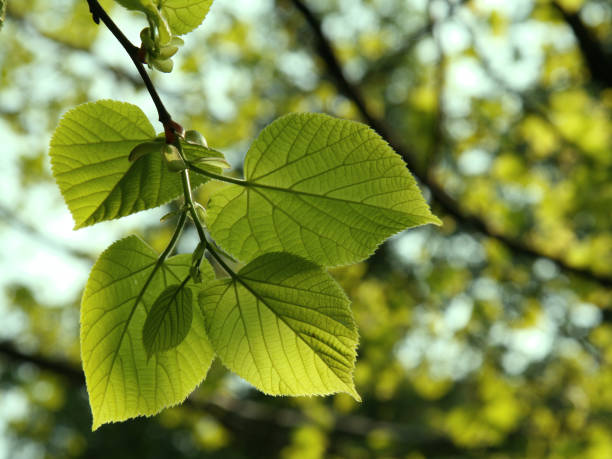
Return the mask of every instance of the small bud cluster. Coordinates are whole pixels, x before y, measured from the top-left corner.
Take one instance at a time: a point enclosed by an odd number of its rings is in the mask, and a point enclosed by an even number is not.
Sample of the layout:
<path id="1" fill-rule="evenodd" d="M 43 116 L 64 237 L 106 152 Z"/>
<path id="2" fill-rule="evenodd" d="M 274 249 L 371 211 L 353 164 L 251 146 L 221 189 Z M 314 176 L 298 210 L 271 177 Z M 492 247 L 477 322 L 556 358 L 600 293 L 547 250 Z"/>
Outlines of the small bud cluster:
<path id="1" fill-rule="evenodd" d="M 149 66 L 166 73 L 170 73 L 173 68 L 173 64 L 172 57 L 184 43 L 182 39 L 176 36 L 172 36 L 169 31 L 161 27 L 156 28 L 146 27 L 141 31 L 140 36 L 142 44 L 141 47 L 142 58 Z M 159 33 L 154 33 L 156 29 Z M 163 29 L 165 33 L 160 33 Z"/>

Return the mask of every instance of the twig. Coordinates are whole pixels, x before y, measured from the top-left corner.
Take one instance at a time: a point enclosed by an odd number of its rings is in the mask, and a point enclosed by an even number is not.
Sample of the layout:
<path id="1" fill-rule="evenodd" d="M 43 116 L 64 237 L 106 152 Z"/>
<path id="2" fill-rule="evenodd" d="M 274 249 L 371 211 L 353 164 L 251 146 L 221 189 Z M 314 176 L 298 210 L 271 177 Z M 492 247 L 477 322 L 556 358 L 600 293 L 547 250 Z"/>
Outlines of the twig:
<path id="1" fill-rule="evenodd" d="M 159 95 L 143 65 L 139 53 L 139 48 L 132 44 L 108 15 L 97 0 L 87 0 L 94 22 L 99 23 L 100 19 L 123 47 L 133 62 L 139 73 L 156 107 L 160 121 L 164 126 L 166 133 L 168 139 L 169 133 L 176 130 L 180 130 L 180 126 L 173 126 L 174 123 L 169 113 L 166 109 Z M 169 143 L 173 143 L 170 138 Z"/>

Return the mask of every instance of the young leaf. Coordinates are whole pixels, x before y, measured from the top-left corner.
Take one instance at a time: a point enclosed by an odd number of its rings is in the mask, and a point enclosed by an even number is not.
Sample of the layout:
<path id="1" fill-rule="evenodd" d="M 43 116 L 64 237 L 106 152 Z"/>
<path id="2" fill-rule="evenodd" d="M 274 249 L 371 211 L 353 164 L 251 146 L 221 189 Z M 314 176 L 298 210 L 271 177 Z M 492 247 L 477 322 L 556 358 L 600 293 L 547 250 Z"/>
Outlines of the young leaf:
<path id="1" fill-rule="evenodd" d="M 160 293 L 171 283 L 182 282 L 189 272 L 190 255 L 181 255 L 170 258 L 157 271 L 143 292 L 143 287 L 156 265 L 157 254 L 136 236 L 131 236 L 113 244 L 100 256 L 92 270 L 84 292 L 81 308 L 81 353 L 92 412 L 94 430 L 104 423 L 120 421 L 137 416 L 155 414 L 165 407 L 174 405 L 183 401 L 205 376 L 212 361 L 214 354 L 207 338 L 202 319 L 195 319 L 186 337 L 177 347 L 154 355 L 148 360 L 143 341 L 143 327 L 149 310 Z M 203 276 L 208 282 L 215 278 L 212 270 L 208 264 L 202 267 Z"/>
<path id="2" fill-rule="evenodd" d="M 173 34 L 178 35 L 183 35 L 197 28 L 202 22 L 206 16 L 214 0 L 158 0 L 161 7 L 162 14 L 166 19 Z"/>
<path id="3" fill-rule="evenodd" d="M 358 336 L 347 298 L 342 290 L 329 274 L 320 267 L 306 260 L 287 253 L 270 253 L 257 258 L 240 270 L 234 278 L 207 283 L 199 298 L 209 338 L 216 352 L 226 366 L 265 393 L 276 395 L 321 395 L 344 391 L 359 400 L 352 379 Z"/>
<path id="4" fill-rule="evenodd" d="M 214 0 L 157 0 L 155 3 L 151 0 L 115 0 L 128 9 L 144 11 L 147 15 L 156 15 L 160 9 L 162 17 L 168 24 L 172 33 L 176 35 L 182 35 L 191 31 L 198 27 L 202 22 L 207 14 Z"/>
<path id="5" fill-rule="evenodd" d="M 263 253 L 271 251 L 287 251 L 327 266 L 354 263 L 368 257 L 384 239 L 408 227 L 440 222 L 430 211 L 406 165 L 381 137 L 365 125 L 351 121 L 337 119 L 321 114 L 291 114 L 278 119 L 263 130 L 247 153 L 244 166 L 246 183 L 243 187 L 224 187 L 212 196 L 208 209 L 208 225 L 215 240 L 242 261 L 248 261 Z"/>
<path id="6" fill-rule="evenodd" d="M 142 337 L 144 346 L 148 357 L 154 354 L 174 348 L 180 344 L 186 337 L 191 327 L 193 316 L 193 299 L 191 290 L 183 285 L 174 284 L 168 287 L 159 295 L 148 314 L 143 327 Z"/>
<path id="7" fill-rule="evenodd" d="M 149 154 L 133 162 L 128 160 L 131 151 L 140 144 L 155 140 L 155 131 L 143 112 L 135 105 L 109 100 L 103 100 L 78 106 L 65 114 L 55 131 L 51 142 L 50 155 L 54 176 L 75 221 L 75 229 L 91 225 L 101 221 L 114 219 L 161 205 L 178 196 L 182 191 L 180 176 L 167 170 L 158 154 Z M 194 175 L 191 186 L 196 187 L 207 180 Z"/>
<path id="8" fill-rule="evenodd" d="M 192 158 L 193 158 L 191 162 L 201 168 L 212 172 L 211 167 L 224 169 L 231 168 L 231 166 L 224 157 L 222 153 L 207 146 L 194 143 L 195 142 L 186 141 L 183 145 L 183 149 L 189 151 Z M 188 130 L 186 134 L 190 132 Z"/>

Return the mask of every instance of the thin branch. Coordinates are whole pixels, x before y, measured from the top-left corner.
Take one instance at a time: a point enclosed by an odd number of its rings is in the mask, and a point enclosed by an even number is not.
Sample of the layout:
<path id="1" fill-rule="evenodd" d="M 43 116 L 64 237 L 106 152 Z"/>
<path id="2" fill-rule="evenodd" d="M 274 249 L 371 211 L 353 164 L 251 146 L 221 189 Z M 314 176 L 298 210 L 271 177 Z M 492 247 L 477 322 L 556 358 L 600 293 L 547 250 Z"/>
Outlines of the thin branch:
<path id="1" fill-rule="evenodd" d="M 408 36 L 404 41 L 402 46 L 381 57 L 366 69 L 360 80 L 361 85 L 366 84 L 379 75 L 387 75 L 397 67 L 397 63 L 403 58 L 411 53 L 416 45 L 424 38 L 431 34 L 434 26 L 433 19 L 430 14 L 427 22 Z M 458 2 L 450 4 L 446 19 L 453 18 L 458 7 L 468 2 L 470 0 L 459 0 Z M 431 0 L 427 8 L 430 10 L 431 6 Z"/>
<path id="2" fill-rule="evenodd" d="M 434 84 L 436 99 L 436 108 L 432 131 L 432 139 L 426 159 L 429 164 L 429 168 L 433 167 L 442 148 L 445 142 L 445 134 L 444 125 L 445 119 L 444 92 L 446 85 L 447 60 L 439 36 L 435 33 L 434 20 L 431 16 L 429 22 L 432 25 L 431 30 L 433 35 L 438 55 L 435 69 Z"/>
<path id="3" fill-rule="evenodd" d="M 411 53 L 413 49 L 420 41 L 422 39 L 432 32 L 432 23 L 428 21 L 425 25 L 415 31 L 405 40 L 403 45 L 383 56 L 366 69 L 360 81 L 361 85 L 369 82 L 379 75 L 388 75 L 397 66 L 397 62 Z"/>
<path id="4" fill-rule="evenodd" d="M 139 48 L 133 45 L 104 10 L 97 0 L 87 0 L 94 22 L 99 23 L 100 19 L 123 47 L 135 65 L 155 105 L 159 116 L 159 121 L 163 124 L 167 134 L 176 129 L 172 126 L 173 121 L 169 113 L 166 109 L 158 93 L 144 67 L 139 54 Z"/>
<path id="5" fill-rule="evenodd" d="M 384 120 L 377 117 L 368 109 L 362 94 L 357 86 L 348 81 L 330 42 L 324 34 L 319 20 L 311 10 L 300 0 L 291 0 L 298 11 L 302 13 L 317 40 L 317 49 L 335 83 L 338 90 L 355 103 L 363 119 L 383 137 L 404 160 L 411 171 L 430 191 L 433 198 L 443 210 L 460 222 L 467 228 L 499 241 L 517 254 L 531 258 L 545 258 L 554 262 L 567 273 L 572 274 L 597 283 L 605 287 L 612 287 L 612 276 L 598 273 L 589 268 L 582 268 L 571 265 L 561 257 L 548 254 L 526 242 L 507 235 L 495 229 L 480 217 L 469 212 L 462 208 L 456 200 L 446 192 L 442 186 L 438 183 L 429 170 L 423 170 L 419 167 L 416 159 L 418 155 L 409 146 L 398 140 L 395 134 Z"/>

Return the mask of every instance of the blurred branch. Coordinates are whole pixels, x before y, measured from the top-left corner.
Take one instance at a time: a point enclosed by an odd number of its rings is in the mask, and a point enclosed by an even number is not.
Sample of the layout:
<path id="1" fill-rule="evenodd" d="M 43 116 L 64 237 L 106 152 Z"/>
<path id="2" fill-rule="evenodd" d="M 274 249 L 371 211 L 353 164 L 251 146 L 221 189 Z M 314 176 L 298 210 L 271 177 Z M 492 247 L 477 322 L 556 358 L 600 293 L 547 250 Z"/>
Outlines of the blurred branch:
<path id="1" fill-rule="evenodd" d="M 365 122 L 378 132 L 404 160 L 411 171 L 431 192 L 432 197 L 445 212 L 455 218 L 465 227 L 501 242 L 516 254 L 532 258 L 545 258 L 554 262 L 567 273 L 572 274 L 597 283 L 606 287 L 612 287 L 612 276 L 598 273 L 589 268 L 576 267 L 571 265 L 561 257 L 546 253 L 526 242 L 507 235 L 497 230 L 482 218 L 467 211 L 451 196 L 444 189 L 442 185 L 438 183 L 431 172 L 430 167 L 423 170 L 419 167 L 416 159 L 418 155 L 407 145 L 399 141 L 395 134 L 385 120 L 374 115 L 368 108 L 363 95 L 357 86 L 348 81 L 344 73 L 331 43 L 323 33 L 320 21 L 309 7 L 301 0 L 291 0 L 296 8 L 302 15 L 314 34 L 317 43 L 316 48 L 319 55 L 324 62 L 338 90 L 351 100 L 356 106 Z"/>
<path id="2" fill-rule="evenodd" d="M 74 43 L 62 40 L 58 37 L 42 30 L 24 16 L 18 16 L 9 9 L 7 16 L 11 21 L 20 24 L 32 33 L 51 42 L 67 51 L 74 52 L 78 52 L 92 54 L 91 48 L 75 45 Z M 97 60 L 97 64 L 105 70 L 114 75 L 117 79 L 126 81 L 138 89 L 144 88 L 144 84 L 140 79 L 121 68 Z"/>
<path id="3" fill-rule="evenodd" d="M 370 65 L 365 71 L 360 81 L 360 84 L 366 84 L 379 75 L 384 75 L 385 77 L 396 68 L 398 60 L 411 53 L 415 46 L 424 38 L 432 33 L 434 24 L 431 14 L 426 23 L 408 36 L 404 41 L 403 45 L 397 49 L 392 51 L 388 54 L 381 57 Z M 470 0 L 459 0 L 458 2 L 450 4 L 446 19 L 453 17 L 458 7 L 468 2 Z M 432 1 L 428 1 L 428 10 Z"/>
<path id="4" fill-rule="evenodd" d="M 439 37 L 432 28 L 432 32 L 438 55 L 435 71 L 435 79 L 434 84 L 436 100 L 436 109 L 432 132 L 432 139 L 426 159 L 429 163 L 430 169 L 436 161 L 445 142 L 445 132 L 444 125 L 445 119 L 444 96 L 444 92 L 446 84 L 446 78 L 447 60 Z M 434 19 L 430 18 L 430 23 L 434 24 Z"/>
<path id="5" fill-rule="evenodd" d="M 601 44 L 582 21 L 579 12 L 568 12 L 557 0 L 553 0 L 551 4 L 561 15 L 563 19 L 571 29 L 577 41 L 586 65 L 590 72 L 592 79 L 603 87 L 612 88 L 612 54 L 606 52 Z"/>
<path id="6" fill-rule="evenodd" d="M 567 136 L 551 118 L 544 107 L 537 100 L 532 94 L 514 89 L 510 85 L 493 67 L 488 58 L 486 57 L 473 29 L 470 25 L 464 24 L 470 36 L 471 43 L 474 48 L 479 61 L 487 76 L 500 88 L 505 92 L 520 99 L 526 113 L 534 114 L 546 123 L 552 131 L 564 145 L 576 151 L 581 153 L 583 159 L 587 161 L 590 156 L 583 148 L 567 137 Z"/>
<path id="7" fill-rule="evenodd" d="M 91 254 L 69 246 L 57 240 L 53 239 L 42 233 L 36 228 L 20 219 L 18 215 L 0 203 L 0 221 L 4 221 L 11 226 L 27 234 L 33 238 L 55 250 L 63 252 L 75 257 L 89 262 L 93 262 L 94 258 Z"/>
<path id="8" fill-rule="evenodd" d="M 267 405 L 259 402 L 214 395 L 214 399 L 202 400 L 192 397 L 185 400 L 185 406 L 190 409 L 203 412 L 212 416 L 223 425 L 232 430 L 245 430 L 251 433 L 260 429 L 279 428 L 288 429 L 314 422 L 299 410 Z M 441 450 L 453 453 L 461 450 L 449 438 L 442 433 L 433 432 L 429 426 L 401 424 L 374 420 L 367 417 L 356 415 L 337 416 L 330 431 L 331 435 L 344 435 L 364 437 L 373 432 L 383 430 L 391 434 L 396 441 L 424 451 L 429 448 L 437 452 Z M 22 352 L 8 341 L 0 341 L 0 354 L 16 363 L 28 363 L 65 378 L 73 385 L 85 386 L 84 375 L 80 368 L 73 364 L 41 355 Z"/>
<path id="9" fill-rule="evenodd" d="M 385 76 L 395 68 L 398 60 L 411 53 L 413 49 L 420 41 L 422 39 L 431 33 L 433 24 L 428 21 L 425 25 L 418 29 L 405 40 L 403 46 L 400 47 L 383 56 L 371 65 L 365 72 L 361 79 L 361 85 L 368 82 L 378 75 L 385 75 Z"/>

